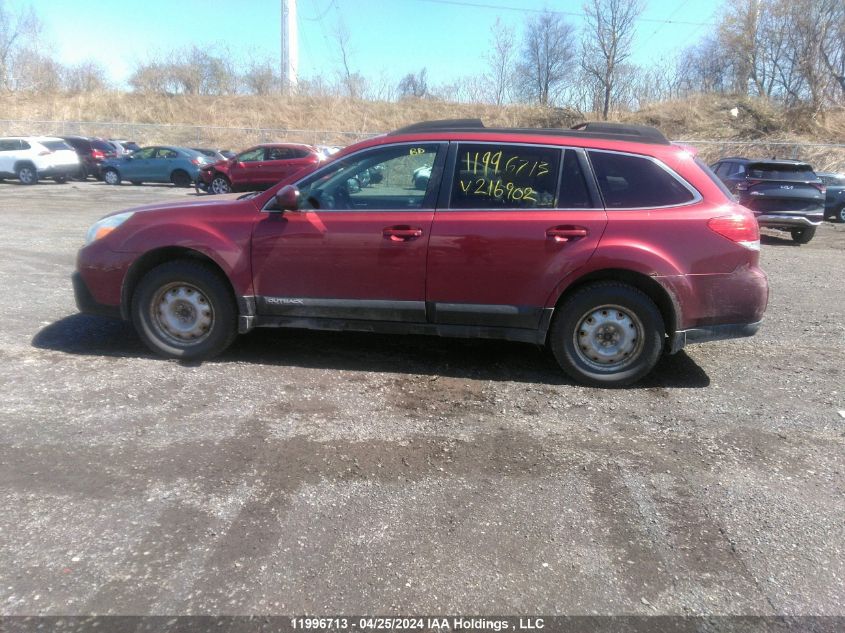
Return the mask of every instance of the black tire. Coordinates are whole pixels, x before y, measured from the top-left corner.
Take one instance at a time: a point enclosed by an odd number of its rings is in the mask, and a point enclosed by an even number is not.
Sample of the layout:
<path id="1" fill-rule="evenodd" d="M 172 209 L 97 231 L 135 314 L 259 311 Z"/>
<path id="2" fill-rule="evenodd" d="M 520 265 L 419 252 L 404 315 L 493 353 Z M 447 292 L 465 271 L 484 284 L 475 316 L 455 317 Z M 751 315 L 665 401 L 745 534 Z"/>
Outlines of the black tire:
<path id="1" fill-rule="evenodd" d="M 54 181 L 59 184 L 63 184 L 67 182 L 68 178 L 66 175 L 61 175 L 63 176 L 58 176 L 54 177 Z"/>
<path id="2" fill-rule="evenodd" d="M 36 167 L 29 163 L 21 164 L 17 169 L 17 177 L 21 184 L 28 185 L 36 185 L 39 179 Z"/>
<path id="3" fill-rule="evenodd" d="M 841 223 L 845 223 L 845 205 L 843 205 L 836 213 L 834 217 L 837 221 Z"/>
<path id="4" fill-rule="evenodd" d="M 106 184 L 111 185 L 121 185 L 121 177 L 119 173 L 116 169 L 111 168 L 107 168 L 103 173 L 102 179 Z"/>
<path id="5" fill-rule="evenodd" d="M 231 183 L 227 177 L 221 174 L 215 174 L 209 187 L 207 192 L 214 194 L 222 194 L 231 193 L 233 190 Z"/>
<path id="6" fill-rule="evenodd" d="M 558 364 L 575 382 L 596 387 L 616 387 L 632 384 L 647 375 L 659 360 L 665 341 L 665 325 L 659 310 L 649 297 L 634 287 L 619 282 L 600 282 L 583 287 L 556 308 L 548 337 L 548 344 Z"/>
<path id="7" fill-rule="evenodd" d="M 77 173 L 74 177 L 75 180 L 80 181 L 87 181 L 89 174 L 86 167 L 82 165 Z"/>
<path id="8" fill-rule="evenodd" d="M 175 170 L 171 175 L 171 181 L 175 186 L 183 188 L 190 187 L 193 183 L 192 179 L 188 173 L 182 170 Z"/>
<path id="9" fill-rule="evenodd" d="M 812 240 L 816 232 L 816 226 L 811 226 L 809 227 L 792 229 L 790 232 L 793 241 L 799 244 L 807 244 Z"/>
<path id="10" fill-rule="evenodd" d="M 133 324 L 140 337 L 152 351 L 167 358 L 186 360 L 204 360 L 216 356 L 231 344 L 237 333 L 237 308 L 228 282 L 213 269 L 199 262 L 177 260 L 160 265 L 146 274 L 137 285 L 132 297 L 131 312 Z M 154 312 L 153 305 L 161 307 Z"/>

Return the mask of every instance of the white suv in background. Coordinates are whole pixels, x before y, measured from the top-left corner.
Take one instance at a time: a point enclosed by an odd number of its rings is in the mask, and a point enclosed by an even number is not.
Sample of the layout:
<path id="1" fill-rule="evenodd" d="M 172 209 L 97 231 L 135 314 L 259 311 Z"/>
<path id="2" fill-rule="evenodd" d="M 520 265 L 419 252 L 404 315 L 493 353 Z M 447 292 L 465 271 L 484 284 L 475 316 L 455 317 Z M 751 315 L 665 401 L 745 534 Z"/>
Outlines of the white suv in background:
<path id="1" fill-rule="evenodd" d="M 80 167 L 78 156 L 74 149 L 61 139 L 52 137 L 0 137 L 0 180 L 11 177 L 16 178 L 23 184 L 28 185 L 36 184 L 40 178 L 52 178 L 57 182 L 65 182 L 68 178 L 77 174 Z"/>

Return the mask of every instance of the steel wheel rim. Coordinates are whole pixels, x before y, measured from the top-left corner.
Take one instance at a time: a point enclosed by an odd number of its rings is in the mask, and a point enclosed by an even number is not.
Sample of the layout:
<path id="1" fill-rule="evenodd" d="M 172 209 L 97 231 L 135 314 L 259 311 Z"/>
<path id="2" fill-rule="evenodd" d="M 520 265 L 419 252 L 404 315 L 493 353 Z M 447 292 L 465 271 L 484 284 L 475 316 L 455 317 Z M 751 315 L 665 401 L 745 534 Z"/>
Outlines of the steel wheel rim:
<path id="1" fill-rule="evenodd" d="M 644 328 L 638 316 L 626 308 L 616 305 L 601 305 L 586 312 L 579 320 L 573 335 L 574 348 L 580 360 L 592 369 L 600 372 L 618 371 L 634 363 L 641 354 L 644 343 Z"/>
<path id="2" fill-rule="evenodd" d="M 32 169 L 28 167 L 25 167 L 20 170 L 19 174 L 19 178 L 22 183 L 28 184 L 34 181 L 34 173 Z"/>
<path id="3" fill-rule="evenodd" d="M 220 178 L 215 178 L 212 182 L 212 191 L 217 194 L 222 194 L 229 193 L 229 188 L 228 184 L 224 179 Z"/>
<path id="4" fill-rule="evenodd" d="M 843 207 L 839 212 L 839 221 L 845 223 L 845 207 Z"/>
<path id="5" fill-rule="evenodd" d="M 116 184 L 117 180 L 117 176 L 116 172 L 112 171 L 107 171 L 105 174 L 104 178 L 107 184 Z"/>
<path id="6" fill-rule="evenodd" d="M 214 322 L 214 309 L 207 297 L 197 286 L 184 282 L 174 282 L 165 285 L 157 290 L 150 304 L 150 315 L 153 326 L 160 338 L 180 346 L 195 345 L 204 341 L 210 335 Z"/>

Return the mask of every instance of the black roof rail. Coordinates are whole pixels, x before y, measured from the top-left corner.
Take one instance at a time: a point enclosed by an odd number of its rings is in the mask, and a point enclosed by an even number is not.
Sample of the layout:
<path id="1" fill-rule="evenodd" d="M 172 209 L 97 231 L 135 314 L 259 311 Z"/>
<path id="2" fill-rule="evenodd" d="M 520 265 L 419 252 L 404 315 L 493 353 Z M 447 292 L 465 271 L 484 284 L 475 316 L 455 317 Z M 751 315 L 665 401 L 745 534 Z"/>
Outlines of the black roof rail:
<path id="1" fill-rule="evenodd" d="M 560 136 L 596 138 L 656 144 L 670 144 L 669 140 L 656 128 L 645 126 L 610 123 L 582 123 L 570 129 L 552 128 L 486 128 L 480 119 L 451 119 L 420 122 L 389 132 L 387 136 L 416 133 L 468 132 Z"/>
<path id="2" fill-rule="evenodd" d="M 452 119 L 425 121 L 416 123 L 400 128 L 388 133 L 390 135 L 394 135 L 410 133 L 419 133 L 433 131 L 445 131 L 471 129 L 486 129 L 481 119 L 476 118 L 474 119 Z"/>
<path id="3" fill-rule="evenodd" d="M 603 122 L 585 122 L 572 127 L 573 130 L 582 131 L 590 133 L 608 134 L 637 137 L 643 141 L 662 144 L 668 144 L 669 142 L 665 135 L 656 128 L 650 126 L 616 123 Z"/>

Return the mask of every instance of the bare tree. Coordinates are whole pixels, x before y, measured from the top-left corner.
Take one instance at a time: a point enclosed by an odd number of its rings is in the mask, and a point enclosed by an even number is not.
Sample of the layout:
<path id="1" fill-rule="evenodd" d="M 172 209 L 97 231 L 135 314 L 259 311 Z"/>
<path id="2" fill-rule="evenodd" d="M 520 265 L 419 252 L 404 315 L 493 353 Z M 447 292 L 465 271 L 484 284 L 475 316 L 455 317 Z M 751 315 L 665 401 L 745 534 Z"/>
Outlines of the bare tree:
<path id="1" fill-rule="evenodd" d="M 505 25 L 498 17 L 491 28 L 491 45 L 486 56 L 486 60 L 490 69 L 486 78 L 489 83 L 492 100 L 500 106 L 504 103 L 511 88 L 513 77 L 516 49 L 516 42 L 513 28 Z"/>
<path id="2" fill-rule="evenodd" d="M 106 89 L 109 85 L 106 76 L 106 72 L 103 66 L 91 60 L 84 62 L 64 68 L 62 72 L 62 83 L 65 91 L 73 93 L 78 93 L 93 92 Z"/>
<path id="3" fill-rule="evenodd" d="M 532 101 L 544 105 L 549 105 L 553 102 L 563 86 L 567 78 L 573 75 L 571 65 L 575 52 L 574 27 L 565 21 L 560 14 L 544 11 L 526 19 L 525 29 L 520 60 L 517 66 L 517 74 L 524 95 Z"/>
<path id="4" fill-rule="evenodd" d="M 607 119 L 618 80 L 620 66 L 630 57 L 637 19 L 644 9 L 641 0 L 592 0 L 584 5 L 586 25 L 582 42 L 582 67 L 598 84 L 602 94 L 601 110 L 603 119 Z"/>
<path id="5" fill-rule="evenodd" d="M 274 66 L 268 62 L 257 62 L 253 61 L 249 65 L 241 78 L 241 82 L 245 91 L 249 94 L 261 96 L 265 96 L 281 92 L 281 79 L 277 70 Z"/>
<path id="6" fill-rule="evenodd" d="M 347 26 L 343 21 L 339 21 L 335 29 L 334 34 L 338 47 L 339 55 L 340 69 L 339 74 L 341 83 L 347 96 L 352 99 L 358 99 L 362 97 L 366 89 L 366 80 L 361 74 L 356 72 L 351 69 L 351 57 L 350 34 Z"/>
<path id="7" fill-rule="evenodd" d="M 400 98 L 424 98 L 430 96 L 427 77 L 427 69 L 423 68 L 417 73 L 409 73 L 401 79 L 397 87 Z"/>
<path id="8" fill-rule="evenodd" d="M 30 8 L 14 12 L 8 8 L 4 0 L 0 0 L 0 89 L 10 90 L 14 88 L 16 77 L 22 74 L 16 66 L 23 63 L 30 52 L 29 48 L 37 39 L 42 29 L 41 22 L 36 13 Z"/>

